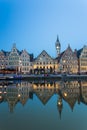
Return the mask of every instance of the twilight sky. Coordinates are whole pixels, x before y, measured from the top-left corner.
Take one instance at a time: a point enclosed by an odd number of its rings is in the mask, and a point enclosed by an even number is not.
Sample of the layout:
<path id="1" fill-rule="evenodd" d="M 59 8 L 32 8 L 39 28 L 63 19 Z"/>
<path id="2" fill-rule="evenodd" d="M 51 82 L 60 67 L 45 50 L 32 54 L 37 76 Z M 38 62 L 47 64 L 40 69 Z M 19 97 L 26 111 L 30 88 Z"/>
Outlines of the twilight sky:
<path id="1" fill-rule="evenodd" d="M 25 49 L 30 53 L 34 53 L 35 58 L 42 50 L 46 50 L 52 57 L 56 56 L 55 44 L 57 36 L 58 34 L 61 45 L 61 51 L 65 50 L 69 43 L 73 51 L 75 48 L 79 49 L 83 47 L 85 45 L 87 45 L 87 0 L 0 0 L 0 50 L 3 49 L 7 51 L 10 51 L 12 47 L 13 43 L 16 43 L 17 48 L 20 50 Z"/>

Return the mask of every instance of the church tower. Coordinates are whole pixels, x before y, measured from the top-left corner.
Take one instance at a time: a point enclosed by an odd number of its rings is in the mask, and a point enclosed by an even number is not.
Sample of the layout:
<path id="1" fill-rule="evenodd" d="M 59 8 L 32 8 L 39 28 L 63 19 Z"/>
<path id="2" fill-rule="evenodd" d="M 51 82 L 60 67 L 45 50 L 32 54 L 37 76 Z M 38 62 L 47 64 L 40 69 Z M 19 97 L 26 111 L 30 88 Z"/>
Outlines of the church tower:
<path id="1" fill-rule="evenodd" d="M 57 57 L 60 55 L 61 45 L 58 37 L 57 35 L 57 39 L 55 45 L 56 49 Z"/>

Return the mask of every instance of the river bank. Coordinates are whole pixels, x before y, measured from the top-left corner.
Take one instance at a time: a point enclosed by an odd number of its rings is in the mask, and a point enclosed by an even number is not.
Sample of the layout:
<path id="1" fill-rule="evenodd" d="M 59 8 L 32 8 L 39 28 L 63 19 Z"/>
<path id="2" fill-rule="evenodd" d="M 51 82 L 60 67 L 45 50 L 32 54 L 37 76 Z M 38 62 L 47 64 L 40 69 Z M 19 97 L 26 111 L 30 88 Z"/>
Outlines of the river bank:
<path id="1" fill-rule="evenodd" d="M 73 79 L 78 80 L 82 80 L 83 79 L 87 80 L 87 75 L 81 75 L 73 74 L 75 75 L 61 74 L 56 74 L 58 75 L 51 74 L 47 75 L 49 74 L 44 75 L 44 74 L 37 75 L 31 74 L 33 75 L 20 75 L 8 74 L 10 75 L 6 74 L 4 75 L 0 75 L 0 80 L 42 80 L 43 79 L 48 80 L 46 79 L 54 80 L 52 79 L 57 80 L 69 80 L 67 79 L 75 80 Z"/>

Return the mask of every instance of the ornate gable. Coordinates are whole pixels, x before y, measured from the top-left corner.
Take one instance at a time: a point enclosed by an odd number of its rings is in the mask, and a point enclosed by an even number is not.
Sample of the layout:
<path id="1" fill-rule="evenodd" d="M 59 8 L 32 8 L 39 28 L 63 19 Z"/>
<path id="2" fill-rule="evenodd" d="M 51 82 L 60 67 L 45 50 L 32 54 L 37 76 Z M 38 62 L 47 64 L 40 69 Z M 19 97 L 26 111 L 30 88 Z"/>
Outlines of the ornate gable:
<path id="1" fill-rule="evenodd" d="M 80 56 L 80 58 L 87 58 L 87 46 L 84 46 Z"/>
<path id="2" fill-rule="evenodd" d="M 49 54 L 48 54 L 44 49 L 36 59 L 35 61 L 42 62 L 40 61 L 45 61 L 43 62 L 48 61 L 48 62 L 51 61 L 52 63 L 53 60 Z"/>
<path id="3" fill-rule="evenodd" d="M 64 52 L 60 58 L 59 64 L 60 68 L 59 66 L 60 70 L 60 71 L 68 73 L 77 73 L 78 71 L 78 59 L 75 52 L 74 53 L 69 45 L 68 47 Z"/>
<path id="4" fill-rule="evenodd" d="M 70 47 L 69 45 L 68 47 L 65 51 L 62 57 L 64 58 L 70 56 L 68 57 L 73 56 L 73 52 L 71 48 Z"/>
<path id="5" fill-rule="evenodd" d="M 15 43 L 14 43 L 11 51 L 9 55 L 10 56 L 20 55 L 19 54 L 19 50 L 17 50 L 16 45 Z"/>
<path id="6" fill-rule="evenodd" d="M 69 61 L 69 63 L 72 62 L 74 61 L 72 60 L 77 60 L 77 56 L 76 55 L 72 50 L 70 46 L 68 46 L 68 47 L 63 54 L 61 58 L 63 59 L 61 60 L 66 60 L 68 64 Z"/>
<path id="7" fill-rule="evenodd" d="M 87 72 L 87 46 L 84 46 L 81 53 L 79 58 L 80 62 L 80 72 L 83 72 L 81 73 L 86 72 Z"/>
<path id="8" fill-rule="evenodd" d="M 30 56 L 26 50 L 23 50 L 21 53 L 21 57 L 24 58 L 29 58 L 30 60 Z"/>

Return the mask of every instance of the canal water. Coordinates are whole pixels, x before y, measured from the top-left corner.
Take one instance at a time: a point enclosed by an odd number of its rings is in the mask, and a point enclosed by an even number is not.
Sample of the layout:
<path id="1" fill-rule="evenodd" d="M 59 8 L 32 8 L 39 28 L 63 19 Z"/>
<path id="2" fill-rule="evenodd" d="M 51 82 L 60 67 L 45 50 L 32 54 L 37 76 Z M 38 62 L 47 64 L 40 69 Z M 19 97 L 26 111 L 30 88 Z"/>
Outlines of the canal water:
<path id="1" fill-rule="evenodd" d="M 63 129 L 70 130 L 87 130 L 87 81 L 77 81 L 73 80 L 75 81 L 55 81 L 57 82 L 51 81 L 34 81 L 30 82 L 26 81 L 8 81 L 10 82 L 4 81 L 0 82 L 0 130 L 65 130 Z"/>

